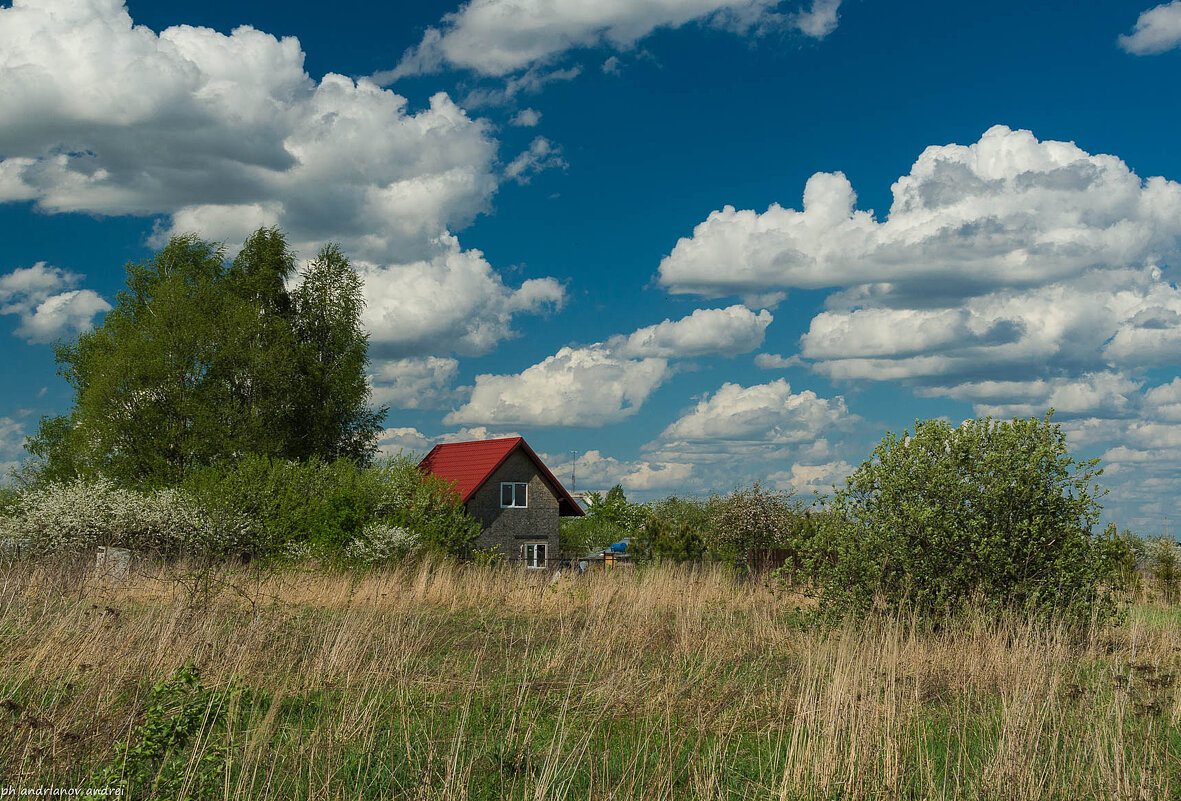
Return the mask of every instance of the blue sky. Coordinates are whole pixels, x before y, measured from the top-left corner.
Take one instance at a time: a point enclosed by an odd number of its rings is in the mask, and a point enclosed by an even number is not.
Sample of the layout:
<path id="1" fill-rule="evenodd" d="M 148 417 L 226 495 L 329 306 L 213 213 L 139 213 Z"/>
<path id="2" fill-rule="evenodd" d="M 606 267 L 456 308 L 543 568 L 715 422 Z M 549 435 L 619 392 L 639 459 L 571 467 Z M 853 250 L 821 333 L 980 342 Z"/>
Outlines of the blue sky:
<path id="1" fill-rule="evenodd" d="M 1176 266 L 1181 260 L 1181 110 L 1181 3 L 977 4 L 763 0 L 474 0 L 467 4 L 294 3 L 26 0 L 0 5 L 0 332 L 5 344 L 0 402 L 0 462 L 14 463 L 40 415 L 68 409 L 68 389 L 55 374 L 49 342 L 93 325 L 121 285 L 124 263 L 145 257 L 172 232 L 191 230 L 234 247 L 254 225 L 280 224 L 304 256 L 328 239 L 340 242 L 365 276 L 376 396 L 390 405 L 384 448 L 424 450 L 439 440 L 521 433 L 565 476 L 577 449 L 580 489 L 623 483 L 633 497 L 719 490 L 756 479 L 807 495 L 841 480 L 887 430 L 901 431 L 919 418 L 1042 414 L 1051 404 L 1078 453 L 1104 459 L 1108 518 L 1153 534 L 1181 512 L 1181 302 Z"/>

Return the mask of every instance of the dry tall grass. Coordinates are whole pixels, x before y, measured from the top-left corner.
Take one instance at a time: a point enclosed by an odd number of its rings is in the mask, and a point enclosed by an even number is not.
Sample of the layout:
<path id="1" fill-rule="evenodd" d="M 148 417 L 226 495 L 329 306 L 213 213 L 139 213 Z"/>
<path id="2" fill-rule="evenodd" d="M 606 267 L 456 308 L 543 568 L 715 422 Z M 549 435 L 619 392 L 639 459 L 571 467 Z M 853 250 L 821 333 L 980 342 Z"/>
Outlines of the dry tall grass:
<path id="1" fill-rule="evenodd" d="M 183 747 L 182 790 L 219 798 L 415 798 L 1138 799 L 1175 798 L 1181 791 L 1181 698 L 1173 682 L 1181 667 L 1181 622 L 1171 608 L 1135 615 L 1127 626 L 1098 628 L 1083 636 L 1050 626 L 969 614 L 933 631 L 903 619 L 852 621 L 836 629 L 801 626 L 797 599 L 733 580 L 723 569 L 616 571 L 553 583 L 535 574 L 426 562 L 378 573 L 220 573 L 210 585 L 177 581 L 176 573 L 140 574 L 113 588 L 41 565 L 8 566 L 0 576 L 0 786 L 77 786 L 114 758 L 114 743 L 130 738 L 143 717 L 151 687 L 191 660 L 212 689 L 246 684 L 254 694 L 215 696 L 234 707 Z M 202 752 L 220 754 L 215 782 L 199 783 Z"/>

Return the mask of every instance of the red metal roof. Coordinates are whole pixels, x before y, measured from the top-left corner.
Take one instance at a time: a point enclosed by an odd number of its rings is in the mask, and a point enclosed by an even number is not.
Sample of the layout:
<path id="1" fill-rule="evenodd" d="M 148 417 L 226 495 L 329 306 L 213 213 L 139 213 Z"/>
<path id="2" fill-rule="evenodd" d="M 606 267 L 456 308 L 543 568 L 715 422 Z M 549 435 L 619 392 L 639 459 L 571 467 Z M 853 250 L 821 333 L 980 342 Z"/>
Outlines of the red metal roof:
<path id="1" fill-rule="evenodd" d="M 420 469 L 452 482 L 460 496 L 461 502 L 466 503 L 494 472 L 516 449 L 520 448 L 535 464 L 550 484 L 559 500 L 559 515 L 564 516 L 583 516 L 583 510 L 536 454 L 521 437 L 442 444 L 435 446 L 419 464 Z"/>

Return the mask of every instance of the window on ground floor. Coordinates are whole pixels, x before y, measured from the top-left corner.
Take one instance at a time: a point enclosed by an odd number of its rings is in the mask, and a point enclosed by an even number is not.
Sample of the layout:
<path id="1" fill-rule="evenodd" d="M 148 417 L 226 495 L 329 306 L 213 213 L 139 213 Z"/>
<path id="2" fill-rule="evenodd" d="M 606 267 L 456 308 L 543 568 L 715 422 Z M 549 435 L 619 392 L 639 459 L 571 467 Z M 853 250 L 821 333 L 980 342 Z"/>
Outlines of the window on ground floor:
<path id="1" fill-rule="evenodd" d="M 542 568 L 546 567 L 546 559 L 547 543 L 526 543 L 522 545 L 523 559 L 526 567 L 531 568 Z"/>

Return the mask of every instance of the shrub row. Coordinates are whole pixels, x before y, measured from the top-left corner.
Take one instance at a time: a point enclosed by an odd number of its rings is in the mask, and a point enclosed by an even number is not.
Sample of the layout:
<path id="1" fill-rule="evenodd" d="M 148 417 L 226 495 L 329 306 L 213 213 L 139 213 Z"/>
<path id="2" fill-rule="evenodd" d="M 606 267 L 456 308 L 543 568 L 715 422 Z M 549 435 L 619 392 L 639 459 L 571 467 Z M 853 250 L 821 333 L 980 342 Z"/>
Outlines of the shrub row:
<path id="1" fill-rule="evenodd" d="M 0 537 L 20 542 L 33 554 L 91 553 L 96 546 L 115 546 L 163 556 L 317 557 L 372 564 L 400 557 L 417 548 L 459 555 L 467 554 L 480 530 L 478 521 L 468 515 L 448 485 L 436 478 L 423 475 L 410 460 L 398 457 L 363 468 L 349 459 L 292 461 L 250 456 L 188 473 L 178 486 L 159 489 L 130 489 L 101 478 L 48 483 L 14 493 L 0 512 Z"/>
<path id="2" fill-rule="evenodd" d="M 591 504 L 587 522 L 574 521 L 563 526 L 567 543 L 586 544 L 573 535 L 609 534 L 614 538 L 631 537 L 630 553 L 639 560 L 693 560 L 708 558 L 741 561 L 763 549 L 783 550 L 789 558 L 778 576 L 803 591 L 816 595 L 823 610 L 839 613 L 905 608 L 937 617 L 974 602 L 1031 613 L 1052 611 L 1080 619 L 1108 617 L 1116 611 L 1115 592 L 1128 583 L 1136 558 L 1131 538 L 1110 528 L 1097 532 L 1103 490 L 1097 483 L 1097 461 L 1072 459 L 1062 430 L 1047 417 L 1009 420 L 973 419 L 954 426 L 942 419 L 918 422 L 913 433 L 888 434 L 872 454 L 823 505 L 814 506 L 758 485 L 699 501 L 675 498 L 647 505 L 629 504 L 619 487 Z M 1175 571 L 1164 558 L 1159 572 Z"/>

